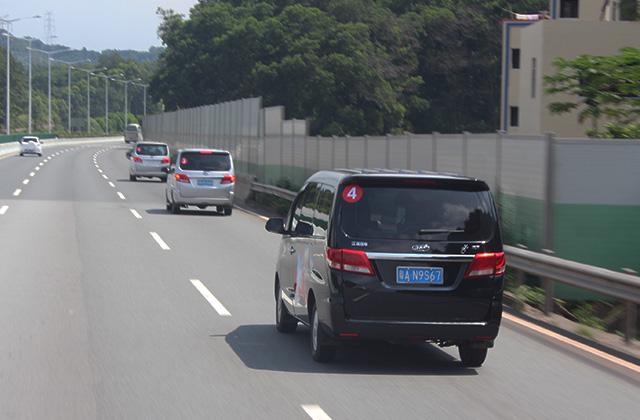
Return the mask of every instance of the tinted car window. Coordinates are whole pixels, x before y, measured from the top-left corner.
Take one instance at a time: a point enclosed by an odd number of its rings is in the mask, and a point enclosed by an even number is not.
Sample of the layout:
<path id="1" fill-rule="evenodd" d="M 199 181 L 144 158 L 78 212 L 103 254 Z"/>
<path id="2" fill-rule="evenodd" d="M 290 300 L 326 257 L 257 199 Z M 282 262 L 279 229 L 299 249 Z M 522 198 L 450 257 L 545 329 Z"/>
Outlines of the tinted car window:
<path id="1" fill-rule="evenodd" d="M 168 149 L 166 145 L 138 144 L 135 150 L 138 155 L 157 156 L 166 156 L 168 153 Z"/>
<path id="2" fill-rule="evenodd" d="M 325 237 L 328 226 L 335 190 L 332 186 L 322 185 L 319 192 L 313 221 L 314 229 L 314 236 Z"/>
<path id="3" fill-rule="evenodd" d="M 462 241 L 488 240 L 494 233 L 496 218 L 489 192 L 447 188 L 372 186 L 364 185 L 358 202 L 348 203 L 343 201 L 341 211 L 343 232 L 352 237 L 379 239 L 401 239 L 458 240 Z"/>
<path id="4" fill-rule="evenodd" d="M 295 232 L 300 221 L 302 221 L 311 224 L 313 223 L 314 215 L 314 210 L 318 195 L 319 188 L 318 184 L 313 183 L 307 185 L 307 186 L 296 203 L 290 224 L 290 230 Z"/>
<path id="5" fill-rule="evenodd" d="M 229 153 L 206 153 L 206 154 L 198 152 L 184 152 L 180 154 L 179 167 L 184 170 L 216 171 L 229 171 L 231 168 L 231 159 Z"/>

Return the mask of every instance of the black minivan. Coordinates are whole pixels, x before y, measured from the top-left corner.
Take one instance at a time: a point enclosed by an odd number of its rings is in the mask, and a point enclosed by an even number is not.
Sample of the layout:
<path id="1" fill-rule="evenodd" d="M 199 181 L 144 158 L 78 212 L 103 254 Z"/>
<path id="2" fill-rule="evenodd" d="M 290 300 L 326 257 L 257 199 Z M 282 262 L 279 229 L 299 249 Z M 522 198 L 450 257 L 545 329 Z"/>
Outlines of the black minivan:
<path id="1" fill-rule="evenodd" d="M 341 342 L 353 340 L 383 340 L 397 342 L 431 342 L 443 346 L 457 345 L 463 365 L 474 367 L 482 365 L 497 336 L 502 312 L 503 277 L 505 270 L 505 260 L 496 209 L 487 183 L 476 179 L 441 173 L 378 170 L 337 170 L 318 172 L 308 179 L 294 201 L 286 219 L 272 218 L 266 224 L 266 230 L 282 235 L 275 277 L 276 325 L 278 332 L 289 333 L 295 331 L 299 322 L 309 325 L 312 357 L 319 362 L 330 361 Z"/>

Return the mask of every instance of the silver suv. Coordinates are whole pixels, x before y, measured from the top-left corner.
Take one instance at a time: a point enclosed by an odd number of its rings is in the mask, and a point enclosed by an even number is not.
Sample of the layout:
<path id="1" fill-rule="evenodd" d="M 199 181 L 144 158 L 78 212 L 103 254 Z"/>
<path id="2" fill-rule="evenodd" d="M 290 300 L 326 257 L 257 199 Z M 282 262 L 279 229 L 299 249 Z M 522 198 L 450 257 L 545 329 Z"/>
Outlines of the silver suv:
<path id="1" fill-rule="evenodd" d="M 130 181 L 136 181 L 138 177 L 159 177 L 164 183 L 167 179 L 171 161 L 169 155 L 169 149 L 167 144 L 150 142 L 139 142 L 130 153 L 130 160 L 129 177 Z"/>
<path id="2" fill-rule="evenodd" d="M 187 149 L 178 151 L 175 162 L 170 169 L 166 189 L 166 209 L 173 214 L 178 213 L 182 207 L 195 206 L 202 209 L 212 206 L 216 207 L 217 211 L 226 215 L 232 215 L 234 195 L 234 187 L 236 178 L 234 170 L 232 157 L 228 151 L 211 149 Z"/>

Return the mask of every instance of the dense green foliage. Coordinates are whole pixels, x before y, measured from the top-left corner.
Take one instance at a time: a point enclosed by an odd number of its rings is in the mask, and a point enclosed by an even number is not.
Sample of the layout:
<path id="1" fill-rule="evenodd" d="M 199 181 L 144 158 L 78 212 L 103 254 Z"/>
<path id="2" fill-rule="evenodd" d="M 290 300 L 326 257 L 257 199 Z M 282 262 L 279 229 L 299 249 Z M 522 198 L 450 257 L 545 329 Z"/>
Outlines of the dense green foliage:
<path id="1" fill-rule="evenodd" d="M 16 39 L 12 44 L 11 75 L 11 124 L 12 132 L 26 132 L 28 125 L 28 72 L 26 46 Z M 102 53 L 92 54 L 93 62 L 74 66 L 85 70 L 100 69 L 97 73 L 119 79 L 148 81 L 155 70 L 155 62 L 151 61 L 142 62 L 123 58 L 117 51 L 107 51 Z M 48 77 L 46 56 L 35 51 L 32 56 L 33 64 L 33 102 L 32 111 L 34 132 L 48 130 Z M 68 65 L 58 62 L 52 62 L 52 113 L 53 131 L 60 133 L 67 131 L 68 123 Z M 87 73 L 73 68 L 71 75 L 71 114 L 72 132 L 87 132 Z M 105 132 L 105 77 L 91 76 L 90 90 L 91 102 L 91 132 L 100 133 Z M 109 84 L 110 132 L 119 132 L 124 126 L 124 84 L 112 80 Z M 129 85 L 128 92 L 129 111 L 128 120 L 136 123 L 143 113 L 143 91 L 141 86 Z M 5 118 L 5 109 L 6 51 L 3 47 L 0 51 L 0 125 L 4 132 Z M 86 54 L 82 51 L 72 51 L 54 55 L 56 59 L 64 61 L 74 61 Z M 148 113 L 160 111 L 160 105 L 148 98 L 147 105 Z M 39 42 L 34 42 L 34 48 L 41 46 Z"/>
<path id="2" fill-rule="evenodd" d="M 561 114 L 577 110 L 579 122 L 591 121 L 591 128 L 586 132 L 591 137 L 640 138 L 640 48 L 623 48 L 617 56 L 602 56 L 582 55 L 572 60 L 559 58 L 554 62 L 558 73 L 546 77 L 547 93 L 569 95 L 570 100 L 554 102 L 548 106 L 552 113 Z M 600 125 L 601 120 L 605 120 L 604 130 Z"/>
<path id="3" fill-rule="evenodd" d="M 186 18 L 169 11 L 160 10 L 163 20 L 159 32 L 166 48 L 161 55 L 159 69 L 152 83 L 152 91 L 170 110 L 253 96 L 263 96 L 266 105 L 285 105 L 290 118 L 310 118 L 313 132 L 319 134 L 375 134 L 406 130 L 417 132 L 437 131 L 448 132 L 464 130 L 492 131 L 498 124 L 501 35 L 501 22 L 508 14 L 507 10 L 538 11 L 546 7 L 546 0 L 442 0 L 420 1 L 393 0 L 225 0 L 201 0 Z"/>

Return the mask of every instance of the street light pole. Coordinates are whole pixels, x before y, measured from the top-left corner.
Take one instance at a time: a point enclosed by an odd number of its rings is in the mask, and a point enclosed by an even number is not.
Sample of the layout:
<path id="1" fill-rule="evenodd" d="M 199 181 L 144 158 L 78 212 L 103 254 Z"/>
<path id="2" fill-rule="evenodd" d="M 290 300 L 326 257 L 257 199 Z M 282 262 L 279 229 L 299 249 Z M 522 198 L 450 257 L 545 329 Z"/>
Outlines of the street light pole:
<path id="1" fill-rule="evenodd" d="M 63 49 L 55 51 L 50 51 L 33 48 L 29 49 L 40 52 L 47 55 L 48 61 L 47 59 L 48 69 L 48 130 L 50 134 L 52 130 L 52 120 L 51 99 L 51 63 L 53 60 L 51 56 L 55 54 L 63 52 L 68 51 L 68 48 Z"/>
<path id="2" fill-rule="evenodd" d="M 68 132 L 71 133 L 71 72 L 72 66 L 68 64 L 68 96 L 67 100 L 68 110 Z"/>
<path id="3" fill-rule="evenodd" d="M 10 133 L 10 36 L 8 32 L 4 34 L 7 38 L 6 43 L 6 115 L 5 113 L 6 121 L 5 126 L 6 130 L 6 134 L 9 135 Z"/>
<path id="4" fill-rule="evenodd" d="M 28 66 L 29 64 L 28 72 L 29 76 L 28 87 L 29 94 L 28 103 L 28 133 L 31 134 L 32 132 L 32 53 L 31 49 L 32 41 L 33 40 L 29 39 L 28 60 Z"/>
<path id="5" fill-rule="evenodd" d="M 105 134 L 109 136 L 109 85 L 108 80 L 109 82 L 109 77 L 105 75 Z"/>
<path id="6" fill-rule="evenodd" d="M 87 71 L 87 133 L 91 133 L 90 116 L 90 77 L 91 73 Z"/>
<path id="7" fill-rule="evenodd" d="M 124 124 L 123 131 L 126 131 L 126 127 L 128 123 L 128 81 L 124 79 Z"/>

